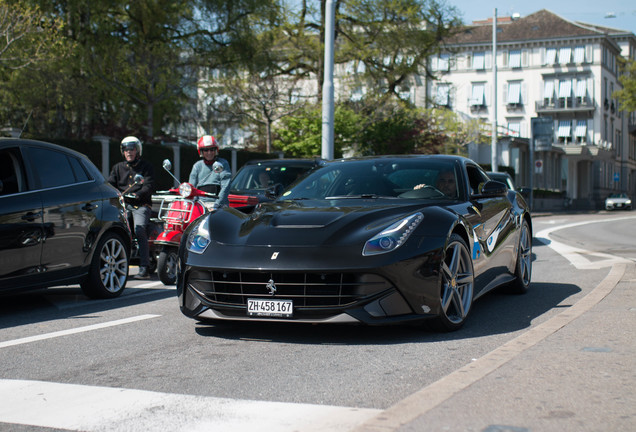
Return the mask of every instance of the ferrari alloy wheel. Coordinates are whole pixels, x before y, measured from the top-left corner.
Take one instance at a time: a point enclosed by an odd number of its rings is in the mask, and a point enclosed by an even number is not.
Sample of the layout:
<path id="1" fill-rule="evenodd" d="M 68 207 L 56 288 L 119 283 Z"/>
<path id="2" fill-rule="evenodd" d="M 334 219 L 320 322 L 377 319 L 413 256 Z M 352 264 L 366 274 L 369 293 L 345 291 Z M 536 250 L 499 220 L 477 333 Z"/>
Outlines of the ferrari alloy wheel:
<path id="1" fill-rule="evenodd" d="M 446 331 L 453 331 L 459 329 L 464 323 L 469 313 L 473 303 L 474 277 L 472 262 L 466 243 L 459 235 L 453 234 L 450 238 L 445 252 L 445 256 L 441 266 L 440 315 L 433 320 L 432 324 L 437 330 Z"/>
<path id="2" fill-rule="evenodd" d="M 128 276 L 129 258 L 128 251 L 123 241 L 120 236 L 114 233 L 106 233 L 99 242 L 95 250 L 93 258 L 89 270 L 89 274 L 86 280 L 81 283 L 81 287 L 85 295 L 91 298 L 113 298 L 118 296 L 124 291 Z"/>
<path id="3" fill-rule="evenodd" d="M 516 264 L 515 269 L 515 279 L 511 285 L 511 292 L 522 294 L 528 291 L 531 280 L 532 266 L 532 240 L 528 223 L 524 220 L 521 227 L 520 232 Z"/>

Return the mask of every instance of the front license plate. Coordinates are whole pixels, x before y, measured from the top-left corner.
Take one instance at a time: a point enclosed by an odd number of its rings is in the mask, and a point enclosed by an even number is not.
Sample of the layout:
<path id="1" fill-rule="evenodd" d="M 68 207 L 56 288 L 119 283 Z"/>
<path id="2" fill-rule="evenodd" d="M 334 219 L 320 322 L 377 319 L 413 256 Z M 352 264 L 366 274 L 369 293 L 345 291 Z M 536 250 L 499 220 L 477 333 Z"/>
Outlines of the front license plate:
<path id="1" fill-rule="evenodd" d="M 282 317 L 287 318 L 293 316 L 293 300 L 265 299 L 248 299 L 247 308 L 247 312 L 248 316 L 271 317 Z"/>

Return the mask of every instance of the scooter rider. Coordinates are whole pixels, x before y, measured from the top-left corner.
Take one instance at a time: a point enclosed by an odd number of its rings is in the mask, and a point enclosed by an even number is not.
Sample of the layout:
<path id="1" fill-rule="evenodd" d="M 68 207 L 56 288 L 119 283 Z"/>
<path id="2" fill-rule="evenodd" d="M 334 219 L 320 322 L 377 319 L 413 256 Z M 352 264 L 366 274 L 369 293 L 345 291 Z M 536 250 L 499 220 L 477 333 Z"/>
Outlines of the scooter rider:
<path id="1" fill-rule="evenodd" d="M 193 165 L 189 179 L 189 182 L 195 187 L 205 192 L 214 193 L 218 194 L 218 198 L 212 206 L 215 209 L 228 204 L 229 186 L 231 178 L 231 169 L 227 160 L 218 157 L 219 146 L 215 138 L 210 135 L 204 135 L 198 139 L 197 146 L 199 155 L 202 159 L 198 161 Z"/>
<path id="2" fill-rule="evenodd" d="M 150 221 L 151 209 L 151 195 L 155 192 L 154 171 L 153 166 L 146 160 L 141 159 L 142 151 L 142 144 L 140 140 L 132 135 L 123 139 L 120 147 L 121 153 L 125 160 L 114 165 L 111 170 L 108 182 L 122 192 L 126 192 L 124 197 L 127 209 L 133 214 L 134 230 L 139 246 L 140 269 L 135 279 L 149 279 L 149 253 L 147 227 Z M 134 184 L 134 177 L 138 174 L 142 175 L 144 179 L 143 184 Z"/>

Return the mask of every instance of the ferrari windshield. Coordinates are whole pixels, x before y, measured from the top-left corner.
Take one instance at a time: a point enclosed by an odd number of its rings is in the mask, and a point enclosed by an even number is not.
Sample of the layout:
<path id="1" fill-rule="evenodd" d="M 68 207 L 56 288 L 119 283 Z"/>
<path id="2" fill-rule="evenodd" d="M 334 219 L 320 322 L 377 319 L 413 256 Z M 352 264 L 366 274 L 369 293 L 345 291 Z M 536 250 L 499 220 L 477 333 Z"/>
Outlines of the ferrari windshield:
<path id="1" fill-rule="evenodd" d="M 280 162 L 272 163 L 258 163 L 251 165 L 246 165 L 240 170 L 232 181 L 230 187 L 231 193 L 240 193 L 260 190 L 264 190 L 271 186 L 279 184 L 286 187 L 314 166 L 310 163 L 297 163 L 281 160 Z"/>
<path id="2" fill-rule="evenodd" d="M 320 199 L 382 198 L 427 199 L 457 199 L 459 187 L 457 173 L 452 161 L 424 157 L 422 158 L 398 158 L 347 160 L 333 162 L 319 169 L 283 193 L 281 200 Z"/>

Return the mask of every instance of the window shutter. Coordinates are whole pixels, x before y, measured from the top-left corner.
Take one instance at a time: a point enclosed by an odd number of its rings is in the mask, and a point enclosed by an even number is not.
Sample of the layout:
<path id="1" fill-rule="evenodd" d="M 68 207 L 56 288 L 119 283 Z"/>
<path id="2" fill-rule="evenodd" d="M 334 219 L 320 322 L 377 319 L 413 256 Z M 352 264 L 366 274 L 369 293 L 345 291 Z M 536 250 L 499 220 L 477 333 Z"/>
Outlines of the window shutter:
<path id="1" fill-rule="evenodd" d="M 529 52 L 527 49 L 523 49 L 522 52 L 521 63 L 522 61 L 522 67 L 528 67 L 529 65 Z"/>
<path id="2" fill-rule="evenodd" d="M 527 129 L 527 122 L 524 120 L 523 119 L 520 123 L 520 137 L 526 138 L 530 136 L 529 135 Z"/>
<path id="3" fill-rule="evenodd" d="M 491 90 L 489 82 L 484 85 L 485 97 L 485 104 L 486 106 L 490 106 L 491 102 Z"/>
<path id="4" fill-rule="evenodd" d="M 524 82 L 522 82 L 521 87 L 521 99 L 520 103 L 522 104 L 526 103 L 527 99 L 527 84 Z"/>

